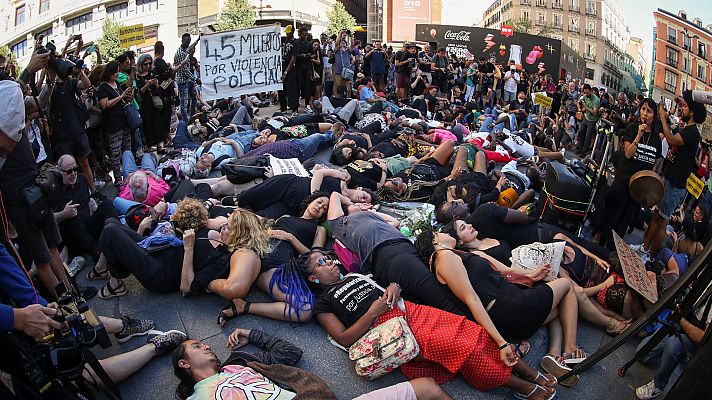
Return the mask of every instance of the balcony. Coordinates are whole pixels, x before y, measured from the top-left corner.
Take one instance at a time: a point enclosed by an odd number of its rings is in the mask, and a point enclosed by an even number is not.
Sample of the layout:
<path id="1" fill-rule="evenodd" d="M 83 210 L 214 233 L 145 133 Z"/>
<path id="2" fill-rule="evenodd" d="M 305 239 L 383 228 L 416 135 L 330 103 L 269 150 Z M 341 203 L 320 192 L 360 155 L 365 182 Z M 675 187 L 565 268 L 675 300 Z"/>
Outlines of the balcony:
<path id="1" fill-rule="evenodd" d="M 668 35 L 668 40 L 667 38 L 668 42 L 669 42 L 673 44 L 677 45 L 677 38 L 674 36 L 672 36 Z"/>
<path id="2" fill-rule="evenodd" d="M 584 53 L 583 58 L 587 60 L 594 61 L 595 61 L 595 55 L 593 54 L 588 53 Z"/>
<path id="3" fill-rule="evenodd" d="M 536 27 L 537 26 L 546 26 L 546 21 L 538 20 L 535 22 Z"/>
<path id="4" fill-rule="evenodd" d="M 577 26 L 571 26 L 571 24 L 568 28 L 569 33 L 570 32 L 579 33 L 579 27 Z"/>
<path id="5" fill-rule="evenodd" d="M 668 56 L 667 61 L 667 65 L 672 66 L 670 67 L 677 68 L 678 66 L 678 60 L 675 58 L 669 58 Z"/>
<path id="6" fill-rule="evenodd" d="M 585 35 L 588 36 L 596 37 L 596 33 L 595 30 L 591 30 L 587 29 L 586 28 Z"/>
<path id="7" fill-rule="evenodd" d="M 547 1 L 545 0 L 537 0 L 536 2 L 536 6 L 546 8 L 547 6 Z"/>
<path id="8" fill-rule="evenodd" d="M 573 12 L 578 13 L 580 12 L 580 8 L 579 6 L 569 5 L 569 12 Z"/>
<path id="9" fill-rule="evenodd" d="M 596 16 L 596 10 L 594 9 L 587 8 L 586 11 L 586 15 L 592 16 Z"/>
<path id="10" fill-rule="evenodd" d="M 555 21 L 552 25 L 553 30 L 554 29 L 563 30 L 563 27 L 561 23 L 556 23 Z"/>
<path id="11" fill-rule="evenodd" d="M 676 88 L 674 84 L 671 84 L 666 82 L 665 85 L 665 90 L 669 91 L 670 92 L 675 93 Z"/>
<path id="12" fill-rule="evenodd" d="M 520 0 L 520 5 L 531 5 L 531 0 Z"/>
<path id="13" fill-rule="evenodd" d="M 553 2 L 552 4 L 552 8 L 555 9 L 563 10 L 563 3 L 559 2 Z"/>

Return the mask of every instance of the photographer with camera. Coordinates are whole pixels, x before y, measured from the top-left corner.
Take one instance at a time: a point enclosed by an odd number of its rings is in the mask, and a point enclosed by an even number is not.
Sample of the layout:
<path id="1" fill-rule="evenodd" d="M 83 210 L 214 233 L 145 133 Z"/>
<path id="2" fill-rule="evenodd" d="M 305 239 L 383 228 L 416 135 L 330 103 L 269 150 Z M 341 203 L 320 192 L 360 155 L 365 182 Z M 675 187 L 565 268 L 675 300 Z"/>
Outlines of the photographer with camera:
<path id="1" fill-rule="evenodd" d="M 450 71 L 450 61 L 446 53 L 445 48 L 438 48 L 435 55 L 432 59 L 431 65 L 432 85 L 438 87 L 438 96 L 447 96 L 448 90 L 448 75 Z"/>
<path id="2" fill-rule="evenodd" d="M 396 83 L 398 99 L 401 101 L 405 101 L 408 97 L 409 88 L 412 71 L 416 65 L 417 60 L 416 45 L 411 43 L 406 42 L 401 50 L 396 53 L 395 58 L 395 65 L 397 73 Z"/>
<path id="3" fill-rule="evenodd" d="M 354 67 L 355 61 L 352 50 L 352 34 L 350 30 L 342 29 L 337 38 L 335 44 L 336 50 L 334 56 L 335 60 L 333 74 L 334 83 L 333 90 L 333 96 L 337 95 L 340 87 L 345 86 L 348 99 L 352 97 L 352 82 L 355 76 L 355 71 Z"/>
<path id="4" fill-rule="evenodd" d="M 84 104 L 80 99 L 81 91 L 91 87 L 91 83 L 82 68 L 83 64 L 82 60 L 71 56 L 66 60 L 53 55 L 55 51 L 49 42 L 44 48 L 51 53 L 48 68 L 50 77 L 54 74 L 55 82 L 51 83 L 49 120 L 50 128 L 53 134 L 53 142 L 54 152 L 57 157 L 67 154 L 75 156 L 83 173 L 87 178 L 90 189 L 94 191 L 94 182 L 93 173 L 88 161 L 88 157 L 91 151 L 88 137 L 85 130 L 85 125 L 89 117 L 89 113 Z M 81 49 L 83 43 L 81 35 L 75 35 L 69 38 L 65 51 L 73 41 L 77 39 L 77 49 Z"/>

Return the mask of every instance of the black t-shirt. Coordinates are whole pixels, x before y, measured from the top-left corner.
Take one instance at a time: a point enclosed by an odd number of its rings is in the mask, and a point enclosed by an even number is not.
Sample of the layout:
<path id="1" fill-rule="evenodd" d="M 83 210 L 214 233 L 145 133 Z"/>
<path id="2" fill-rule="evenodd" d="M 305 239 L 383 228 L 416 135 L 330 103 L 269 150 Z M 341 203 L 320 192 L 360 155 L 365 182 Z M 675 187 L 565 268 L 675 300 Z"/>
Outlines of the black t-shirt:
<path id="1" fill-rule="evenodd" d="M 6 206 L 24 202 L 23 189 L 33 185 L 38 174 L 38 171 L 34 156 L 27 135 L 23 134 L 20 140 L 12 151 L 8 155 L 6 160 L 0 172 L 0 191 Z"/>
<path id="2" fill-rule="evenodd" d="M 521 245 L 531 243 L 538 240 L 538 232 L 537 225 L 533 223 L 523 225 L 519 224 L 510 224 L 504 222 L 508 209 L 493 203 L 489 203 L 478 206 L 473 213 L 468 217 L 467 222 L 471 224 L 478 232 L 486 237 L 508 242 L 511 248 L 515 248 Z"/>
<path id="3" fill-rule="evenodd" d="M 53 121 L 53 140 L 71 139 L 78 136 L 85 134 L 84 123 L 79 120 L 77 110 L 78 97 L 80 93 L 77 79 L 71 79 L 64 82 L 58 82 L 53 90 L 51 101 L 50 121 Z"/>
<path id="4" fill-rule="evenodd" d="M 79 204 L 79 208 L 77 210 L 77 216 L 81 218 L 88 218 L 90 215 L 89 205 L 90 195 L 87 180 L 83 174 L 77 174 L 77 180 L 73 188 L 62 185 L 60 189 L 61 193 L 60 192 L 58 203 L 55 208 L 54 212 L 58 212 L 62 211 L 67 203 L 71 201 L 75 204 Z"/>
<path id="5" fill-rule="evenodd" d="M 422 77 L 413 89 L 412 85 L 409 92 L 413 95 L 416 96 L 424 95 L 423 94 L 427 88 L 425 82 Z M 413 77 L 415 78 L 411 78 L 411 85 L 418 78 Z M 420 115 L 416 115 L 416 116 L 412 118 L 416 118 Z"/>
<path id="6" fill-rule="evenodd" d="M 205 290 L 208 286 L 210 282 L 216 279 L 226 278 L 229 274 L 230 266 L 230 253 L 225 245 L 213 246 L 208 238 L 209 229 L 205 228 L 201 228 L 196 231 L 196 239 L 194 247 L 193 260 L 194 271 L 195 275 L 190 288 L 191 292 L 199 292 Z"/>
<path id="7" fill-rule="evenodd" d="M 355 160 L 347 165 L 345 168 L 351 177 L 348 185 L 350 188 L 363 187 L 373 190 L 377 190 L 377 185 L 380 181 L 382 176 L 382 171 L 380 167 L 368 161 L 360 160 Z"/>
<path id="8" fill-rule="evenodd" d="M 314 220 L 301 218 L 297 216 L 284 216 L 277 219 L 273 228 L 283 230 L 292 234 L 305 246 L 309 248 L 312 247 L 318 225 L 318 221 Z"/>
<path id="9" fill-rule="evenodd" d="M 295 45 L 293 50 L 293 54 L 296 58 L 296 66 L 302 75 L 306 71 L 311 71 L 311 56 L 312 50 L 310 42 L 306 41 L 296 40 Z"/>
<path id="10" fill-rule="evenodd" d="M 296 43 L 296 39 L 287 39 L 286 37 L 282 37 L 282 71 L 284 74 L 294 52 L 295 47 Z"/>
<path id="11" fill-rule="evenodd" d="M 103 117 L 103 129 L 105 133 L 109 133 L 127 129 L 124 111 L 124 101 L 120 101 L 111 108 L 104 110 L 102 115 Z M 115 89 L 105 82 L 99 84 L 98 93 L 99 100 L 105 98 L 110 101 L 120 96 L 123 91 L 123 86 L 117 84 L 117 88 Z"/>
<path id="12" fill-rule="evenodd" d="M 521 121 L 525 120 L 528 115 L 531 111 L 531 105 L 527 97 L 520 103 L 518 99 L 510 101 L 509 106 L 509 111 L 518 110 L 525 110 L 526 114 L 519 113 L 515 114 L 517 121 Z"/>
<path id="13" fill-rule="evenodd" d="M 422 51 L 418 53 L 418 58 L 419 58 L 426 62 L 427 63 L 420 63 L 419 65 L 419 69 L 424 72 L 431 72 L 431 66 L 430 62 L 432 62 L 432 58 L 434 57 L 434 53 L 426 53 Z"/>
<path id="14" fill-rule="evenodd" d="M 435 108 L 437 104 L 437 98 L 428 92 L 425 96 L 425 100 L 427 100 L 428 101 L 427 106 L 427 110 L 433 113 L 435 112 Z"/>
<path id="15" fill-rule="evenodd" d="M 663 171 L 663 176 L 669 181 L 671 185 L 677 188 L 685 188 L 687 179 L 695 167 L 696 162 L 695 158 L 700 138 L 700 132 L 695 124 L 686 126 L 679 132 L 685 144 L 681 147 L 671 145 L 666 156 Z"/>
<path id="16" fill-rule="evenodd" d="M 347 276 L 343 281 L 334 285 L 324 292 L 316 301 L 314 307 L 314 313 L 318 315 L 322 313 L 334 313 L 347 329 L 358 321 L 368 310 L 374 301 L 375 301 L 384 293 L 377 288 L 360 277 L 354 276 Z"/>
<path id="17" fill-rule="evenodd" d="M 416 54 L 412 54 L 408 51 L 406 50 L 401 53 L 399 58 L 397 54 L 397 62 L 399 63 L 403 62 L 407 60 L 417 60 L 417 56 Z M 411 70 L 412 66 L 412 61 L 409 63 L 405 64 L 398 67 L 398 71 L 405 74 L 409 74 Z"/>
<path id="18" fill-rule="evenodd" d="M 346 134 L 342 137 L 345 139 L 350 139 L 354 141 L 358 147 L 368 150 L 368 143 L 366 139 L 359 135 L 353 134 Z"/>
<path id="19" fill-rule="evenodd" d="M 654 127 L 650 133 L 644 133 L 640 141 L 637 146 L 636 151 L 632 158 L 628 159 L 624 156 L 621 162 L 616 168 L 616 180 L 620 180 L 627 185 L 631 176 L 637 172 L 643 170 L 652 170 L 656 160 L 662 156 L 662 142 L 658 134 L 659 130 Z M 636 122 L 627 127 L 622 135 L 624 141 L 632 143 L 637 135 L 639 124 Z"/>

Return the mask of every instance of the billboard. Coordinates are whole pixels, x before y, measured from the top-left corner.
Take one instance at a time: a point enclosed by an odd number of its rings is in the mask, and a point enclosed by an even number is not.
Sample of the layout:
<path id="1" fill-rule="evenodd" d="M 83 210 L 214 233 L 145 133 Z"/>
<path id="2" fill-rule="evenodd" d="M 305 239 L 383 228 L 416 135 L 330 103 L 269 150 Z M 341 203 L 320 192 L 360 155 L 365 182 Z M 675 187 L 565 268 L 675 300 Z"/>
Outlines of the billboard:
<path id="1" fill-rule="evenodd" d="M 431 22 L 431 0 L 393 0 L 392 7 L 392 17 L 391 21 L 392 27 L 391 41 L 412 41 L 416 39 L 414 33 L 416 30 L 416 24 L 426 24 Z"/>
<path id="2" fill-rule="evenodd" d="M 417 24 L 415 38 L 418 41 L 437 43 L 437 47 L 444 47 L 448 53 L 454 53 L 461 57 L 468 59 L 488 58 L 494 57 L 497 63 L 507 64 L 509 60 L 514 60 L 516 64 L 530 73 L 535 72 L 544 72 L 550 74 L 556 79 L 560 78 L 569 79 L 584 79 L 586 64 L 584 59 L 559 40 L 546 37 L 515 32 L 509 29 L 498 30 L 473 27 L 445 25 L 423 24 Z"/>

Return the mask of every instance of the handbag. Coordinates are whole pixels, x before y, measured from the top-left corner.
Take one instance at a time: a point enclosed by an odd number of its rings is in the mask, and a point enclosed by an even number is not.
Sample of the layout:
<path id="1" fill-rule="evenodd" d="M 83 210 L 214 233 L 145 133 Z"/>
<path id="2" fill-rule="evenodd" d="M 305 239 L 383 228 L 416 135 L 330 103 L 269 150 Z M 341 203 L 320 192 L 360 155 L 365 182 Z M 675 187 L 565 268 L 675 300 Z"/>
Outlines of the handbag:
<path id="1" fill-rule="evenodd" d="M 221 166 L 221 172 L 231 183 L 236 184 L 246 183 L 258 178 L 266 179 L 266 167 L 270 166 L 268 156 L 250 156 L 248 157 L 243 157 L 226 163 Z"/>
<path id="2" fill-rule="evenodd" d="M 138 129 L 142 126 L 142 120 L 140 115 L 138 111 L 133 104 L 130 102 L 124 106 L 124 112 L 126 120 L 127 125 L 130 131 L 134 131 Z"/>
<path id="3" fill-rule="evenodd" d="M 36 183 L 23 189 L 23 195 L 26 204 L 30 210 L 29 215 L 29 219 L 33 227 L 35 228 L 39 227 L 48 215 L 50 215 L 51 211 L 48 200 L 45 196 L 44 191 Z"/>
<path id="4" fill-rule="evenodd" d="M 352 345 L 349 349 L 349 358 L 355 362 L 355 369 L 357 374 L 369 380 L 373 380 L 386 374 L 417 357 L 420 351 L 419 346 L 405 318 L 399 315 L 371 329 Z M 384 289 L 367 276 L 359 274 L 354 274 L 373 285 L 385 293 Z M 397 304 L 405 314 L 404 302 L 400 298 Z"/>

